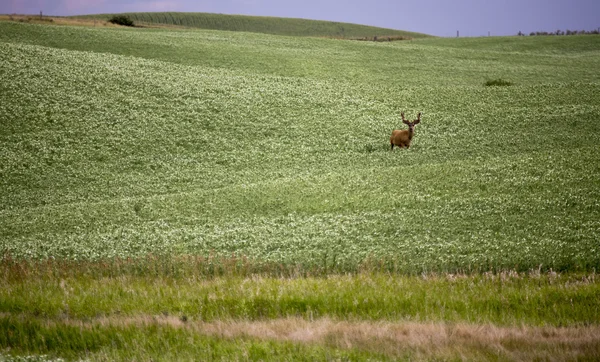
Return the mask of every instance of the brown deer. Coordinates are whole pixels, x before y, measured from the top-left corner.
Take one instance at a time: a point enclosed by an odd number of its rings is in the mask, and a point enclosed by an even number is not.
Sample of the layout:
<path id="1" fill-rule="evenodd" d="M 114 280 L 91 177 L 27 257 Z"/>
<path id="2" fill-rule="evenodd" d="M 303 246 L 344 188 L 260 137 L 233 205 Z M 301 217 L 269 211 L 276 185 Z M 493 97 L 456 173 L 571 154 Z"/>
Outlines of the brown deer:
<path id="1" fill-rule="evenodd" d="M 402 122 L 408 125 L 409 129 L 407 130 L 393 130 L 390 138 L 391 150 L 396 146 L 400 148 L 409 148 L 411 141 L 414 135 L 414 126 L 421 122 L 421 112 L 418 112 L 417 119 L 411 122 L 405 119 L 404 112 L 401 112 Z"/>

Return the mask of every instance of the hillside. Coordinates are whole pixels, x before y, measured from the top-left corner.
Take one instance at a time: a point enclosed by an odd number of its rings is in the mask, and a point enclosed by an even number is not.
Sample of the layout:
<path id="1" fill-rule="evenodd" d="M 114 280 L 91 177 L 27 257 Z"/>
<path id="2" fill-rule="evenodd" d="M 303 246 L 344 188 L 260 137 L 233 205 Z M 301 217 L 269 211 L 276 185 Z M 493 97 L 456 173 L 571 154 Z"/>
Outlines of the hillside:
<path id="1" fill-rule="evenodd" d="M 136 24 L 143 25 L 174 25 L 184 27 L 217 30 L 238 31 L 293 36 L 306 36 L 348 38 L 360 38 L 380 36 L 386 36 L 416 38 L 429 37 L 425 34 L 347 23 L 291 18 L 268 17 L 201 13 L 156 12 L 152 13 L 123 13 L 131 18 Z M 99 14 L 78 16 L 72 18 L 93 18 L 103 20 L 107 20 L 115 14 Z"/>
<path id="2" fill-rule="evenodd" d="M 599 360 L 600 351 L 600 152 L 600 36 L 447 39 L 429 38 L 398 42 L 367 42 L 200 29 L 57 26 L 0 21 L 0 360 L 79 360 L 100 361 L 243 360 L 501 360 Z M 401 128 L 400 111 L 413 120 L 422 111 L 410 148 L 390 150 L 389 137 L 393 128 Z"/>
<path id="3" fill-rule="evenodd" d="M 395 43 L 368 43 L 229 32 L 77 28 L 1 23 L 2 70 L 3 163 L 0 199 L 2 207 L 0 251 L 16 255 L 98 258 L 159 253 L 242 255 L 263 260 L 316 266 L 324 262 L 351 271 L 370 257 L 396 259 L 398 268 L 406 271 L 508 268 L 527 270 L 541 265 L 556 270 L 587 269 L 600 266 L 599 254 L 587 252 L 598 247 L 598 168 L 593 167 L 598 152 L 598 37 L 568 37 L 547 45 L 536 38 L 509 38 L 469 40 L 469 44 L 440 39 Z M 412 117 L 422 111 L 424 116 L 411 150 L 388 152 L 390 129 L 400 126 L 400 110 Z M 484 87 L 485 80 L 502 78 L 515 83 L 509 87 Z"/>

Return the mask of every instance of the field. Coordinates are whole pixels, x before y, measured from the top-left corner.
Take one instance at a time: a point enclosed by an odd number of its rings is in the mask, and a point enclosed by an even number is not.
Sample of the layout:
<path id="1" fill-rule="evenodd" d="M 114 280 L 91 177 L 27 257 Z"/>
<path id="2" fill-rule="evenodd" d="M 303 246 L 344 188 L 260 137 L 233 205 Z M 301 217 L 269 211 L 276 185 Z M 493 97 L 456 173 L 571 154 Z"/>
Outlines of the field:
<path id="1" fill-rule="evenodd" d="M 600 354 L 600 284 L 595 277 L 600 261 L 600 36 L 425 39 L 381 43 L 210 30 L 57 26 L 0 21 L 0 287 L 0 360 L 41 354 L 40 360 L 65 359 L 115 360 L 226 359 L 386 360 L 391 359 L 596 359 Z M 412 119 L 423 112 L 410 149 L 390 151 L 389 134 L 401 124 L 400 111 Z"/>
<path id="2" fill-rule="evenodd" d="M 355 24 L 305 19 L 233 15 L 204 13 L 158 12 L 151 12 L 149 13 L 127 13 L 121 14 L 128 16 L 138 26 L 153 26 L 162 25 L 215 30 L 239 31 L 291 36 L 302 36 L 348 38 L 369 38 L 377 36 L 387 37 L 421 38 L 430 37 L 425 34 Z M 71 16 L 67 18 L 74 19 L 96 19 L 102 21 L 106 21 L 116 14 L 98 14 L 94 15 Z"/>

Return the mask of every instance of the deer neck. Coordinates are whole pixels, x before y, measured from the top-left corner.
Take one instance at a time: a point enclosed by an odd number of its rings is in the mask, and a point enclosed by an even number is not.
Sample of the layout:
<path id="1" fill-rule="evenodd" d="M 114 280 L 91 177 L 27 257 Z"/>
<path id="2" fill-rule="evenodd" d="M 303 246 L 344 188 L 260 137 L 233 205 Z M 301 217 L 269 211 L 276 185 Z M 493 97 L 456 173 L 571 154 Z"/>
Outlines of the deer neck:
<path id="1" fill-rule="evenodd" d="M 409 128 L 408 131 L 408 139 L 411 140 L 412 140 L 414 134 L 414 130 L 413 128 Z"/>

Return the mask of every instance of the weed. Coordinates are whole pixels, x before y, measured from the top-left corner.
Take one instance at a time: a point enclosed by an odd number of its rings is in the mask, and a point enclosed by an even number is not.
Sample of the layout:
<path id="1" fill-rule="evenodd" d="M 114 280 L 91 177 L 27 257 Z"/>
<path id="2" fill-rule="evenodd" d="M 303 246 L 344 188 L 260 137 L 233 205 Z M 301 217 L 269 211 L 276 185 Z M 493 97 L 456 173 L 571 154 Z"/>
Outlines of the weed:
<path id="1" fill-rule="evenodd" d="M 511 82 L 500 78 L 499 79 L 489 80 L 485 82 L 485 86 L 511 86 L 515 84 Z"/>

